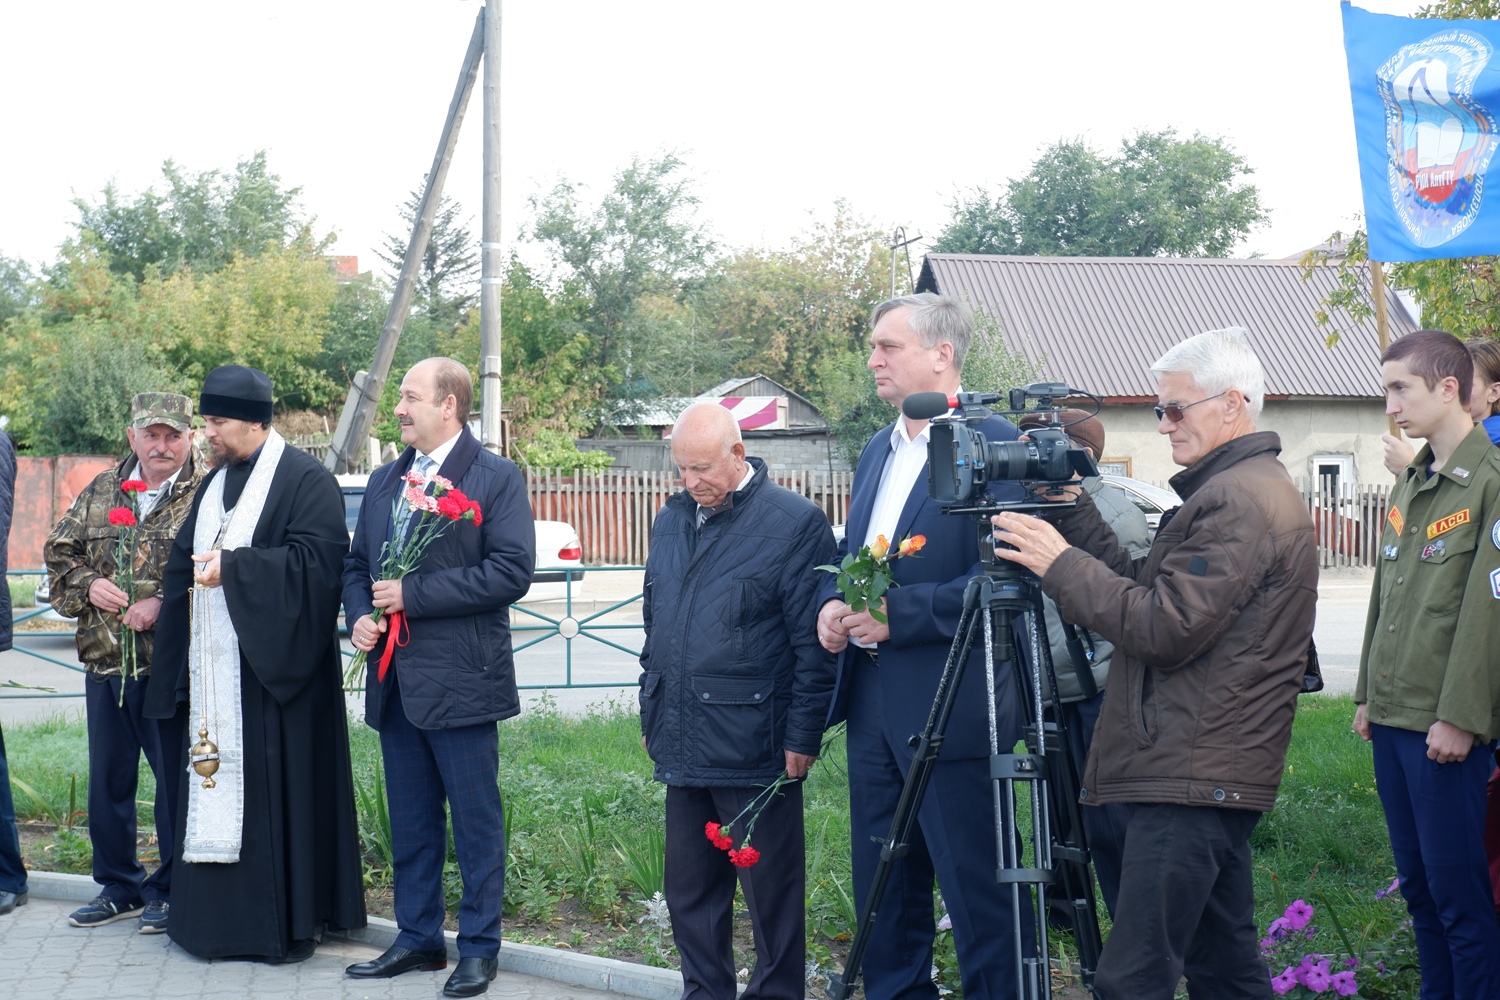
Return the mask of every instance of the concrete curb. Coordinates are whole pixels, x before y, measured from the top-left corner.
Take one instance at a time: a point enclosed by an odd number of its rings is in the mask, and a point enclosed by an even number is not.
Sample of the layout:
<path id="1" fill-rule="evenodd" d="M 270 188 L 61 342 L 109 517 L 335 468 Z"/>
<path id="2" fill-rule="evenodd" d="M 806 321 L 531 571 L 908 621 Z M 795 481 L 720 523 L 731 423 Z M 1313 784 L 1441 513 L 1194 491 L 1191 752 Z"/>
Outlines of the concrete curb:
<path id="1" fill-rule="evenodd" d="M 682 978 L 679 972 L 551 948 L 508 942 L 504 942 L 498 957 L 500 970 L 544 978 L 565 984 L 613 992 L 646 1000 L 678 1000 L 683 992 Z M 40 899 L 88 902 L 98 894 L 98 885 L 88 876 L 39 871 L 27 871 L 28 892 Z M 367 927 L 331 935 L 383 951 L 395 942 L 398 931 L 394 921 L 371 916 Z M 456 934 L 445 932 L 448 955 L 455 962 L 458 957 Z"/>

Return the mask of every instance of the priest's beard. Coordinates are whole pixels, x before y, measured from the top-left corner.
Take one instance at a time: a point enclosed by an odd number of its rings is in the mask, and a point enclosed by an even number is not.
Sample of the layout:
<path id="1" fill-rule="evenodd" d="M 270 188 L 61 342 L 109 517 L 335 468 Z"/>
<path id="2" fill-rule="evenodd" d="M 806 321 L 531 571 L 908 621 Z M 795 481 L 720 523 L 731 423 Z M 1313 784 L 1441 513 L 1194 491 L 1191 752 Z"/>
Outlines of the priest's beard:
<path id="1" fill-rule="evenodd" d="M 240 453 L 221 440 L 211 440 L 209 444 L 208 462 L 210 467 L 214 469 L 224 468 L 246 460 L 254 453 L 253 449 Z"/>

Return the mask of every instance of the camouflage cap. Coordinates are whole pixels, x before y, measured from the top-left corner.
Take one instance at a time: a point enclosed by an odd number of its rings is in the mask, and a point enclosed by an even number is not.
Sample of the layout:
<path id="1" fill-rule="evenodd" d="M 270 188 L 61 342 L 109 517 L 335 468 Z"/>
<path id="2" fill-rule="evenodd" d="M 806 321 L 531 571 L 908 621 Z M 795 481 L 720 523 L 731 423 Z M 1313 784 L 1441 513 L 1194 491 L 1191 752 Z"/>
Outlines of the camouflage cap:
<path id="1" fill-rule="evenodd" d="M 188 396 L 166 392 L 137 393 L 132 399 L 132 427 L 141 428 L 162 423 L 179 431 L 186 431 L 191 427 L 192 401 Z"/>

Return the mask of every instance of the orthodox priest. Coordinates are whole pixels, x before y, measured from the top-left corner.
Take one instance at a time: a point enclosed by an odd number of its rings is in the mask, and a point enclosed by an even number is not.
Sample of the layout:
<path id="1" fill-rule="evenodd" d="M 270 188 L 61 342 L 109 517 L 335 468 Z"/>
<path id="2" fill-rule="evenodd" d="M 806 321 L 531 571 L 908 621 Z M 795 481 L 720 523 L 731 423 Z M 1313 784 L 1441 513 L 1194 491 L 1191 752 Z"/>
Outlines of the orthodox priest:
<path id="1" fill-rule="evenodd" d="M 195 956 L 300 963 L 312 954 L 324 930 L 362 927 L 366 922 L 336 624 L 347 535 L 340 492 L 332 476 L 312 457 L 288 445 L 272 426 L 272 385 L 264 372 L 226 364 L 206 376 L 199 405 L 214 470 L 206 477 L 168 559 L 147 714 L 184 721 L 188 738 L 176 749 L 180 784 L 170 938 Z"/>

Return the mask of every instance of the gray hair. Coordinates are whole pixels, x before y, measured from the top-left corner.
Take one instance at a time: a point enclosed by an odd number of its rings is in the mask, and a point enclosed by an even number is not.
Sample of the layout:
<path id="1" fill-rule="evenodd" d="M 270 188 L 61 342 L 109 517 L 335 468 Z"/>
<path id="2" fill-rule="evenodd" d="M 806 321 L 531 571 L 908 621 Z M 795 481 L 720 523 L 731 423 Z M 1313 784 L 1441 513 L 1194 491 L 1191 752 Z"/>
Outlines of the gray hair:
<path id="1" fill-rule="evenodd" d="M 961 370 L 973 341 L 974 313 L 967 303 L 958 299 L 927 292 L 889 299 L 879 304 L 873 310 L 870 324 L 872 329 L 887 313 L 900 308 L 909 308 L 908 325 L 926 348 L 931 349 L 946 341 L 953 346 L 955 370 Z"/>
<path id="2" fill-rule="evenodd" d="M 1265 395 L 1265 380 L 1263 366 L 1249 344 L 1249 331 L 1242 327 L 1228 327 L 1195 335 L 1169 349 L 1150 367 L 1154 374 L 1181 373 L 1190 375 L 1195 386 L 1210 397 L 1236 388 L 1245 396 L 1246 412 L 1252 421 L 1257 419 L 1261 411 Z"/>
<path id="3" fill-rule="evenodd" d="M 728 454 L 735 444 L 742 444 L 742 435 L 738 422 L 727 408 L 717 402 L 701 401 L 688 406 L 679 416 L 673 426 L 672 439 L 676 440 L 685 429 L 708 438 L 715 437 L 720 441 L 723 453 Z"/>

